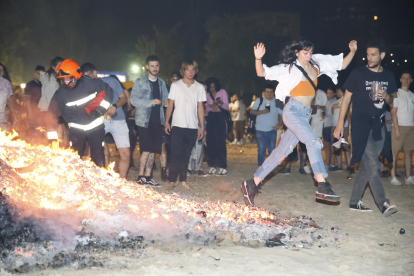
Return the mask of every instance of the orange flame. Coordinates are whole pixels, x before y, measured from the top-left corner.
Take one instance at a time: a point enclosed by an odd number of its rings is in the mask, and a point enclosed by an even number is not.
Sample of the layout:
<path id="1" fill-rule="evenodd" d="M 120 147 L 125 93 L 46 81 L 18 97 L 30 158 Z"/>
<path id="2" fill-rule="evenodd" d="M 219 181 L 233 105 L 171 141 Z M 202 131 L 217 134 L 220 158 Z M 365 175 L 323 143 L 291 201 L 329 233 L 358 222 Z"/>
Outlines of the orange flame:
<path id="1" fill-rule="evenodd" d="M 124 212 L 139 220 L 160 220 L 170 223 L 182 224 L 194 217 L 204 224 L 203 229 L 212 228 L 217 220 L 223 219 L 239 224 L 243 224 L 247 222 L 265 224 L 275 228 L 275 215 L 263 209 L 249 207 L 229 202 L 206 202 L 202 203 L 168 194 L 161 194 L 151 189 L 120 178 L 113 170 L 113 164 L 107 169 L 97 167 L 90 161 L 82 161 L 76 153 L 71 150 L 62 149 L 55 145 L 48 147 L 31 145 L 19 140 L 13 140 L 18 134 L 14 132 L 11 136 L 0 131 L 0 158 L 7 162 L 11 167 L 16 168 L 33 165 L 33 171 L 20 174 L 26 181 L 20 184 L 0 183 L 0 187 L 14 202 L 27 204 L 32 209 L 62 209 L 73 210 L 78 215 L 88 218 L 94 218 L 101 212 L 114 215 Z M 193 228 L 199 232 L 202 228 L 198 225 Z M 177 213 L 182 214 L 177 219 Z M 204 215 L 200 216 L 200 210 Z"/>

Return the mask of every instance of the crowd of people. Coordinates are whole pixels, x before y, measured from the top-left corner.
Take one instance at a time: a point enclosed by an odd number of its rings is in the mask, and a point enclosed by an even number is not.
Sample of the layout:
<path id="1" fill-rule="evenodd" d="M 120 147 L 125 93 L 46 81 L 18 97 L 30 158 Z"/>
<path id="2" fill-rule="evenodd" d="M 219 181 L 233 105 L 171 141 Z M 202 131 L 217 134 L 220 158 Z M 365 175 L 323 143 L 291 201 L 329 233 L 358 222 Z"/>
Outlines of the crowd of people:
<path id="1" fill-rule="evenodd" d="M 203 177 L 210 175 L 223 176 L 227 174 L 227 144 L 236 145 L 256 142 L 258 147 L 257 161 L 259 167 L 253 178 L 244 182 L 241 187 L 245 203 L 252 206 L 265 177 L 280 164 L 285 165 L 278 172 L 289 175 L 292 161 L 300 159 L 299 173 L 308 174 L 312 172 L 318 185 L 315 198 L 324 201 L 339 202 L 340 198 L 327 180 L 328 172 L 343 172 L 342 153 L 346 161 L 345 168 L 350 173 L 357 172 L 350 202 L 350 210 L 372 211 L 363 205 L 362 197 L 368 181 L 376 203 L 384 215 L 390 215 L 398 210 L 385 196 L 381 178 L 391 177 L 391 185 L 401 185 L 401 177 L 396 173 L 397 156 L 403 147 L 405 156 L 405 184 L 414 184 L 414 178 L 411 174 L 412 154 L 414 147 L 414 95 L 409 89 L 414 76 L 409 72 L 403 72 L 400 77 L 401 88 L 397 89 L 393 73 L 382 66 L 381 61 L 385 55 L 385 46 L 382 40 L 371 40 L 366 47 L 368 64 L 353 70 L 344 84 L 322 90 L 318 86 L 318 76 L 325 74 L 337 85 L 338 71 L 345 69 L 351 62 L 357 49 L 356 40 L 349 43 L 350 53 L 346 56 L 313 54 L 313 43 L 302 38 L 284 47 L 279 65 L 269 67 L 261 62 L 266 50 L 261 42 L 254 47 L 256 72 L 259 77 L 278 82 L 276 87 L 269 82 L 260 95 L 253 95 L 253 100 L 247 108 L 237 94 L 230 98 L 217 78 L 211 77 L 202 82 L 197 80 L 198 64 L 193 60 L 184 60 L 179 72 L 174 72 L 167 82 L 158 76 L 161 66 L 157 56 L 151 55 L 146 58 L 147 74 L 136 80 L 132 88 L 126 89 L 115 75 L 98 79 L 98 70 L 91 62 L 80 65 L 73 60 L 56 57 L 51 60 L 48 71 L 41 65 L 35 67 L 33 80 L 27 83 L 23 91 L 18 87 L 13 88 L 6 66 L 0 63 L 0 129 L 7 131 L 14 129 L 31 143 L 50 143 L 59 139 L 62 147 L 72 147 L 82 157 L 90 158 L 98 166 L 107 167 L 109 162 L 108 143 L 115 143 L 120 156 L 118 169 L 120 177 L 126 178 L 129 169 L 138 170 L 137 184 L 160 188 L 153 176 L 156 155 L 160 158 L 161 180 L 169 183 L 167 188 L 173 191 L 177 179 L 181 187 L 188 189 L 187 176 L 192 175 Z M 133 155 L 138 140 L 140 153 L 139 166 L 135 166 Z M 208 174 L 203 169 L 204 161 L 209 165 Z M 326 153 L 323 160 L 322 149 Z"/>

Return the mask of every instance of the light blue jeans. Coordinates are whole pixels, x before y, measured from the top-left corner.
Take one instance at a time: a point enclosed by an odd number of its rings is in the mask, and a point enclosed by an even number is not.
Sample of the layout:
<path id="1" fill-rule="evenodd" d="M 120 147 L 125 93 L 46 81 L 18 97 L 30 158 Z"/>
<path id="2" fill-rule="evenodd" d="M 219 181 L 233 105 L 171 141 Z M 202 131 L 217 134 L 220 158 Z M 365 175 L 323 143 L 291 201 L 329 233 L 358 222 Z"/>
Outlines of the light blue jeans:
<path id="1" fill-rule="evenodd" d="M 282 137 L 278 146 L 269 156 L 259 168 L 254 175 L 262 180 L 290 154 L 296 146 L 299 141 L 305 144 L 307 149 L 307 153 L 313 170 L 314 176 L 321 174 L 326 178 L 328 175 L 326 171 L 321 151 L 323 144 L 319 137 L 315 133 L 309 123 L 311 116 L 311 110 L 295 99 L 291 98 L 289 102 L 286 105 L 283 111 L 283 123 L 287 126 L 287 130 Z"/>

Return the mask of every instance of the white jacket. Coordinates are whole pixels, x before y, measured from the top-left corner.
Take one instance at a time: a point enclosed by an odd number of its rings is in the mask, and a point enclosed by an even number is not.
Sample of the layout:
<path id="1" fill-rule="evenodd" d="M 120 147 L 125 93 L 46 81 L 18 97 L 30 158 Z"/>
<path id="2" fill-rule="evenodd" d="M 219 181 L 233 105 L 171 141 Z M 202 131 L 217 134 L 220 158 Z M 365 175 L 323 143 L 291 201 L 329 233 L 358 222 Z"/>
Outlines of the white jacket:
<path id="1" fill-rule="evenodd" d="M 270 68 L 263 64 L 266 73 L 265 80 L 275 80 L 279 82 L 276 88 L 275 95 L 276 93 L 276 98 L 284 102 L 286 97 L 290 95 L 290 91 L 299 84 L 302 78 L 303 74 L 296 66 L 293 66 L 289 73 L 289 65 L 283 64 L 276 65 Z M 343 55 L 342 53 L 336 56 L 328 55 L 314 54 L 311 59 L 319 65 L 318 76 L 325 74 L 326 75 L 331 78 L 335 85 L 337 83 L 338 71 L 342 70 Z M 300 65 L 299 61 L 296 59 L 296 64 Z"/>

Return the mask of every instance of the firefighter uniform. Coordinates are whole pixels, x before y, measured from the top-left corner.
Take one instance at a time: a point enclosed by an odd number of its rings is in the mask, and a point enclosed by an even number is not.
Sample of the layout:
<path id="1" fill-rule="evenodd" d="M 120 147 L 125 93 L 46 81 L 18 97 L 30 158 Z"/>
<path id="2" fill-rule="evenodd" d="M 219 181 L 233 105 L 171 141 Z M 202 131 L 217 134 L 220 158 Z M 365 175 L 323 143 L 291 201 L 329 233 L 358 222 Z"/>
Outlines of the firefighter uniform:
<path id="1" fill-rule="evenodd" d="M 48 131 L 48 139 L 57 139 L 58 116 L 62 116 L 69 126 L 69 135 L 70 145 L 81 157 L 84 155 L 86 139 L 90 145 L 91 159 L 98 166 L 103 167 L 105 162 L 104 153 L 104 141 L 105 137 L 104 120 L 103 116 L 111 105 L 113 97 L 113 90 L 104 81 L 97 79 L 93 79 L 86 76 L 81 76 L 77 81 L 75 86 L 71 89 L 66 88 L 62 86 L 57 90 L 52 99 L 48 110 L 50 117 Z"/>

